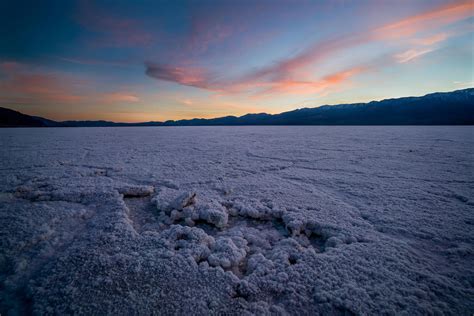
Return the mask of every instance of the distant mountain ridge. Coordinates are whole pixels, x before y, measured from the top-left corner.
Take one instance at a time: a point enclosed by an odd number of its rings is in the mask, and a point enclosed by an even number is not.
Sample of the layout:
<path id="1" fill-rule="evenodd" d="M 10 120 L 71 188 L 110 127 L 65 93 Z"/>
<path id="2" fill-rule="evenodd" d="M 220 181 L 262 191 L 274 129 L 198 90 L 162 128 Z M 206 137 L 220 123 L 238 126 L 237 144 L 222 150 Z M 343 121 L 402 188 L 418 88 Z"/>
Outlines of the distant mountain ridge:
<path id="1" fill-rule="evenodd" d="M 0 107 L 0 127 L 93 127 L 148 126 L 213 126 L 260 125 L 474 125 L 474 87 L 450 92 L 434 93 L 419 97 L 408 97 L 363 103 L 329 105 L 313 108 L 304 108 L 277 114 L 260 113 L 256 114 L 247 114 L 239 117 L 230 116 L 208 119 L 197 118 L 193 119 L 161 122 L 155 121 L 136 123 L 120 123 L 100 120 L 96 121 L 64 121 L 60 122 L 34 116 L 30 116 L 10 109 Z"/>

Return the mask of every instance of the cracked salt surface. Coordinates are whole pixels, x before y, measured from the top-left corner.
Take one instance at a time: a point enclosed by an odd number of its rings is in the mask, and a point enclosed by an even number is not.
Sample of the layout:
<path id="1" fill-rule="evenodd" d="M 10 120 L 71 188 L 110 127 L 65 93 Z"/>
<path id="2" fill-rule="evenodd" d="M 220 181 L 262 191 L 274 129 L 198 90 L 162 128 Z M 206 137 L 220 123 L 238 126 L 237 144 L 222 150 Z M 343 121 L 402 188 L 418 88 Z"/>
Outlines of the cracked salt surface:
<path id="1" fill-rule="evenodd" d="M 0 129 L 0 283 L 0 314 L 262 314 L 451 314 L 455 316 L 474 312 L 474 165 L 474 129 L 470 127 L 172 127 L 168 128 Z"/>

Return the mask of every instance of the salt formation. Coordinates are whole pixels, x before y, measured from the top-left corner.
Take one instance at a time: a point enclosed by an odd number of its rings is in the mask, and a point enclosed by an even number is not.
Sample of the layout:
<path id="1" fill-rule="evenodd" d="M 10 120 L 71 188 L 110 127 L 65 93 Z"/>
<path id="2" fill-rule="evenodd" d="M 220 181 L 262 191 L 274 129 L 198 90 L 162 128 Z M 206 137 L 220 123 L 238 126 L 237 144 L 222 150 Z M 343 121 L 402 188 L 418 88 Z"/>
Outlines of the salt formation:
<path id="1" fill-rule="evenodd" d="M 230 127 L 170 128 L 37 129 L 0 129 L 0 292 L 0 314 L 177 314 L 282 315 L 289 314 L 344 315 L 350 314 L 467 315 L 474 311 L 474 262 L 473 195 L 474 146 L 471 127 Z"/>
<path id="2" fill-rule="evenodd" d="M 215 201 L 212 200 L 208 201 L 196 201 L 196 192 L 181 192 L 177 190 L 167 188 L 163 188 L 154 199 L 158 210 L 163 212 L 171 218 L 169 219 L 173 222 L 184 220 L 188 225 L 193 226 L 195 221 L 201 220 L 220 228 L 224 227 L 227 223 L 228 215 L 224 207 Z"/>

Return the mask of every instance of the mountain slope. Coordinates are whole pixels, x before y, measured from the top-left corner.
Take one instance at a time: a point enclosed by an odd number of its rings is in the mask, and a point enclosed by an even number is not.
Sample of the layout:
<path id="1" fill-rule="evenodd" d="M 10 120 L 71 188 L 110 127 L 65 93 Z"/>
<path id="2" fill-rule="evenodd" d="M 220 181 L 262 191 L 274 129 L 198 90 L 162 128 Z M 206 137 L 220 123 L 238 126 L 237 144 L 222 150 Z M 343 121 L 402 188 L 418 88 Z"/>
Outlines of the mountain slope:
<path id="1" fill-rule="evenodd" d="M 0 108 L 0 127 L 43 127 L 47 126 L 45 122 L 42 121 L 42 118 L 36 117 L 31 116 L 20 113 L 20 112 L 5 108 Z"/>
<path id="2" fill-rule="evenodd" d="M 164 125 L 469 125 L 474 124 L 474 89 L 466 89 L 444 93 L 435 93 L 420 97 L 410 97 L 354 104 L 328 105 L 315 108 L 304 108 L 273 115 L 265 114 L 250 114 L 240 117 L 228 117 L 212 119 L 169 121 Z"/>
<path id="3" fill-rule="evenodd" d="M 196 119 L 159 122 L 120 123 L 105 121 L 71 121 L 57 122 L 39 117 L 32 117 L 10 109 L 0 108 L 0 126 L 22 127 L 26 126 L 37 127 L 53 126 L 76 127 L 134 126 L 187 126 L 250 125 L 474 125 L 474 88 L 450 92 L 429 94 L 421 97 L 409 97 L 352 104 L 328 105 L 315 108 L 304 108 L 272 115 L 264 113 L 243 115 L 239 117 L 231 116 L 209 119 Z"/>

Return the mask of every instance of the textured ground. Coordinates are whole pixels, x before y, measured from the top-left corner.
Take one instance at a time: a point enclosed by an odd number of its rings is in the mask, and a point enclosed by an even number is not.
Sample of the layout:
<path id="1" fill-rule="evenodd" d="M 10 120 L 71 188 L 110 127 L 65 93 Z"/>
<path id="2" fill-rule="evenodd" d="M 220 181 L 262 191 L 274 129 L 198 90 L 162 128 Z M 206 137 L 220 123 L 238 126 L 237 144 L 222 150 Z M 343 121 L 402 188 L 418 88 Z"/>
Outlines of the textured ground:
<path id="1" fill-rule="evenodd" d="M 119 314 L 197 314 L 218 313 L 241 314 L 434 314 L 471 315 L 474 307 L 474 127 L 170 127 L 164 128 L 1 129 L 0 135 L 0 314 L 48 313 Z"/>

